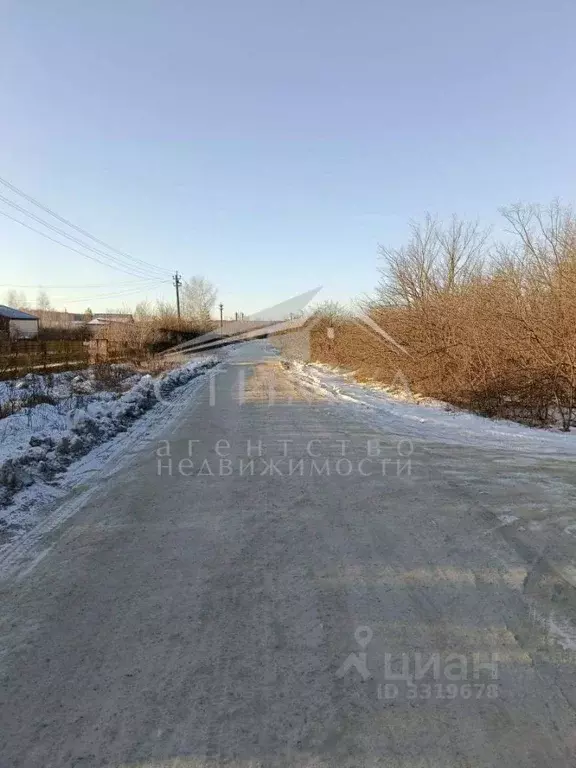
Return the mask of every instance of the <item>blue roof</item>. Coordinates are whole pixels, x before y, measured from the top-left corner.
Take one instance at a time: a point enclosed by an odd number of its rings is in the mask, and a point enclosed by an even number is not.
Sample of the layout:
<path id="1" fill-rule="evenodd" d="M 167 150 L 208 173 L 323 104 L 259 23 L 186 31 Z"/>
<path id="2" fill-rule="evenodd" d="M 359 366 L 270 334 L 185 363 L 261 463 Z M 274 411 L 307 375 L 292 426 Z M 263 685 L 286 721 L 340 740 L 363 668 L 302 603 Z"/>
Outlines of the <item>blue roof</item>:
<path id="1" fill-rule="evenodd" d="M 6 317 L 11 319 L 28 320 L 38 320 L 38 317 L 35 316 L 17 309 L 12 308 L 4 305 L 0 305 L 0 316 Z"/>

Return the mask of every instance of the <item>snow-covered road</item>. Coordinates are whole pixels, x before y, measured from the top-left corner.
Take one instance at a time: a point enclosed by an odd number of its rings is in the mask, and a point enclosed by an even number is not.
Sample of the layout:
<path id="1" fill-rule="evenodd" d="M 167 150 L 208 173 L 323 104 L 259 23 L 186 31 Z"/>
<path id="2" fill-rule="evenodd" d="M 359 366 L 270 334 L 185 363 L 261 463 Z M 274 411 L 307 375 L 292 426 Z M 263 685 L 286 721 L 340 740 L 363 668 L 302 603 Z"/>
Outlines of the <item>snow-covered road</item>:
<path id="1" fill-rule="evenodd" d="M 11 544 L 0 565 L 2 601 L 0 671 L 2 695 L 0 763 L 16 768 L 135 766 L 140 768 L 393 766 L 397 767 L 572 766 L 576 743 L 573 567 L 576 524 L 572 438 L 395 400 L 317 367 L 287 367 L 261 343 L 234 348 L 225 364 L 177 391 L 176 399 L 151 409 L 155 425 L 118 442 L 95 478 L 85 458 L 85 479 L 49 510 L 41 524 Z"/>

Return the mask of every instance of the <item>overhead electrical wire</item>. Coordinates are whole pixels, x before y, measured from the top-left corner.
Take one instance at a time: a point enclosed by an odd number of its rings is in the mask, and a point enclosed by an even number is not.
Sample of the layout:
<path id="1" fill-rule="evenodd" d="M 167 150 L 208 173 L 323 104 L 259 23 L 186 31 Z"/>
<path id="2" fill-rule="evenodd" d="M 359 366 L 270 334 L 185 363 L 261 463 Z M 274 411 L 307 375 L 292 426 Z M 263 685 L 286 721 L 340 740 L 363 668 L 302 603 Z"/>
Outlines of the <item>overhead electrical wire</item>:
<path id="1" fill-rule="evenodd" d="M 105 288 L 115 288 L 121 286 L 134 286 L 141 285 L 148 281 L 143 279 L 137 279 L 139 280 L 114 282 L 114 284 L 109 283 L 89 284 L 47 284 L 42 282 L 31 284 L 0 284 L 0 288 L 16 288 L 20 289 L 24 288 L 31 289 L 69 289 L 73 291 L 78 289 Z M 157 278 L 150 278 L 150 282 L 156 282 Z"/>
<path id="2" fill-rule="evenodd" d="M 120 256 L 125 261 L 127 260 L 130 267 L 143 271 L 148 270 L 163 274 L 171 274 L 171 270 L 155 265 L 133 256 L 110 245 L 92 234 L 88 231 L 78 226 L 14 185 L 6 179 L 0 177 L 0 183 L 26 200 L 54 217 L 67 226 L 72 228 L 86 237 L 118 255 L 115 257 L 110 254 L 106 256 L 120 264 L 124 263 L 117 257 Z"/>
<path id="3" fill-rule="evenodd" d="M 93 300 L 98 300 L 133 294 L 139 294 L 146 290 L 156 288 L 171 281 L 166 280 L 156 281 L 141 283 L 136 287 L 126 288 L 122 291 L 110 293 L 86 295 L 80 298 L 76 297 L 58 295 L 50 298 L 55 301 L 63 303 L 89 302 Z M 19 286 L 10 286 L 19 288 L 28 287 L 43 289 L 56 286 L 21 285 Z M 109 287 L 109 284 L 99 286 L 78 286 L 81 287 Z M 121 282 L 116 285 L 119 287 L 123 285 Z M 0 287 L 6 287 L 1 284 Z"/>
<path id="4" fill-rule="evenodd" d="M 0 210 L 0 214 L 13 221 L 57 244 L 91 260 L 102 265 L 109 267 L 136 277 L 141 277 L 141 276 L 122 267 L 116 266 L 113 264 L 105 262 L 93 256 L 56 239 L 36 228 L 31 226 L 27 223 L 20 220 L 12 216 L 4 211 Z"/>
<path id="5" fill-rule="evenodd" d="M 116 297 L 133 295 L 141 293 L 138 291 L 133 291 L 125 291 L 121 292 L 86 296 L 78 298 L 63 297 L 55 296 L 52 300 L 62 305 L 65 305 L 75 303 L 89 303 L 93 301 L 99 301 Z"/>
<path id="6" fill-rule="evenodd" d="M 54 300 L 69 304 L 74 303 L 81 303 L 112 298 L 137 294 L 141 293 L 143 289 L 133 289 L 114 293 L 102 294 L 70 299 L 66 297 L 54 297 Z M 148 286 L 150 288 L 157 286 Z"/>
<path id="7" fill-rule="evenodd" d="M 0 194 L 0 200 L 15 209 L 51 230 L 71 241 L 92 252 L 105 259 L 111 258 L 113 263 L 117 265 L 117 268 L 122 267 L 127 274 L 144 278 L 159 278 L 164 276 L 145 271 L 135 267 L 125 268 L 121 262 L 100 249 L 96 248 L 50 223 L 35 214 L 28 211 L 23 207 Z"/>

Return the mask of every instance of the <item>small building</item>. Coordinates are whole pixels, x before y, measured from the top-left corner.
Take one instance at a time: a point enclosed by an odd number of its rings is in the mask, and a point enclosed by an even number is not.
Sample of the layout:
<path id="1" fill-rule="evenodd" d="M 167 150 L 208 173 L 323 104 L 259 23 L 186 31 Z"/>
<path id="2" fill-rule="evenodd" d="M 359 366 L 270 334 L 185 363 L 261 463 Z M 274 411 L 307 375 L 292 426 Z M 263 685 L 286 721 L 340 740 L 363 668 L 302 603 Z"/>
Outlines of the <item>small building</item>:
<path id="1" fill-rule="evenodd" d="M 108 326 L 110 325 L 110 321 L 104 320 L 98 317 L 91 320 L 87 323 L 87 326 L 91 328 L 104 326 Z"/>
<path id="2" fill-rule="evenodd" d="M 97 320 L 101 322 L 98 324 L 115 323 L 134 323 L 134 318 L 132 314 L 112 313 L 93 313 L 93 320 Z"/>
<path id="3" fill-rule="evenodd" d="M 134 323 L 133 315 L 125 314 L 99 313 L 101 314 L 95 314 L 91 320 L 85 325 L 92 335 L 97 335 L 100 329 L 120 326 Z"/>
<path id="4" fill-rule="evenodd" d="M 39 331 L 39 318 L 26 312 L 3 305 L 0 305 L 0 339 L 10 340 L 25 339 L 37 339 Z"/>

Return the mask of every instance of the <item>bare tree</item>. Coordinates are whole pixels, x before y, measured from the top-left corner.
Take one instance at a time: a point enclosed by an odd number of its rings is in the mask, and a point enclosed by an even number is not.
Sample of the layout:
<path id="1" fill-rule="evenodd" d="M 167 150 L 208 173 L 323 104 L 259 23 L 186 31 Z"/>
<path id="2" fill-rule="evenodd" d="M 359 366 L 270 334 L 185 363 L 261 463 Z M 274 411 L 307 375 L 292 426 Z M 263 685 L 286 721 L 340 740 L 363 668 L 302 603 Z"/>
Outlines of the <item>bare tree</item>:
<path id="1" fill-rule="evenodd" d="M 134 311 L 134 315 L 135 319 L 139 321 L 143 321 L 150 320 L 153 314 L 152 307 L 148 300 L 144 300 L 136 304 Z"/>
<path id="2" fill-rule="evenodd" d="M 311 307 L 311 314 L 322 319 L 332 321 L 342 321 L 348 318 L 351 314 L 349 309 L 338 301 L 332 300 L 326 300 Z"/>
<path id="3" fill-rule="evenodd" d="M 558 286 L 558 280 L 569 280 L 569 288 L 571 292 L 573 275 L 576 265 L 576 218 L 572 209 L 555 200 L 548 206 L 516 204 L 500 211 L 510 226 L 511 232 L 520 238 L 520 251 L 525 267 L 540 288 Z"/>
<path id="4" fill-rule="evenodd" d="M 158 300 L 156 302 L 154 313 L 158 318 L 163 319 L 174 319 L 176 316 L 176 311 L 172 303 L 166 301 Z"/>
<path id="5" fill-rule="evenodd" d="M 455 293 L 481 275 L 485 256 L 488 232 L 480 229 L 478 222 L 465 222 L 454 216 L 446 228 L 428 213 L 422 223 L 411 221 L 410 226 L 411 235 L 407 245 L 399 248 L 380 246 L 379 252 L 385 263 L 380 270 L 381 275 L 377 290 L 376 303 L 397 306 L 413 306 L 435 295 Z"/>
<path id="6" fill-rule="evenodd" d="M 212 283 L 202 276 L 194 276 L 190 280 L 183 283 L 181 298 L 182 313 L 184 317 L 204 325 L 208 325 L 211 320 L 211 313 L 215 305 L 217 294 L 217 289 Z"/>
<path id="7" fill-rule="evenodd" d="M 50 299 L 48 293 L 44 289 L 40 289 L 37 295 L 36 306 L 39 311 L 47 312 L 51 310 L 51 304 Z"/>
<path id="8" fill-rule="evenodd" d="M 18 291 L 13 289 L 6 292 L 6 301 L 7 305 L 11 307 L 24 309 L 28 307 L 28 303 L 26 295 L 23 291 Z"/>
<path id="9" fill-rule="evenodd" d="M 523 279 L 517 300 L 509 304 L 507 311 L 509 318 L 523 329 L 525 339 L 524 348 L 532 370 L 537 372 L 539 380 L 546 382 L 562 421 L 563 429 L 569 431 L 576 408 L 576 305 L 574 298 L 574 286 L 576 282 L 576 219 L 571 208 L 562 206 L 557 200 L 548 206 L 516 204 L 501 211 L 520 242 L 517 259 L 522 269 Z"/>
<path id="10" fill-rule="evenodd" d="M 434 280 L 436 291 L 442 293 L 452 293 L 461 287 L 469 285 L 480 277 L 486 257 L 486 248 L 489 231 L 480 229 L 479 222 L 465 222 L 454 215 L 446 228 L 437 225 L 436 234 L 439 244 L 439 257 L 435 265 Z"/>
<path id="11" fill-rule="evenodd" d="M 438 256 L 438 239 L 436 235 L 437 224 L 428 213 L 423 224 L 412 221 L 410 225 L 411 236 L 407 245 L 399 248 L 379 247 L 379 254 L 386 264 L 380 270 L 381 275 L 377 290 L 377 299 L 380 303 L 394 305 L 412 305 L 424 299 L 430 293 L 433 283 L 433 269 Z"/>

